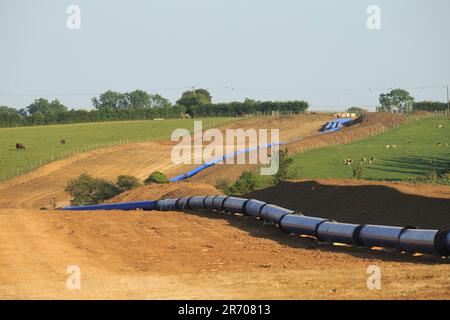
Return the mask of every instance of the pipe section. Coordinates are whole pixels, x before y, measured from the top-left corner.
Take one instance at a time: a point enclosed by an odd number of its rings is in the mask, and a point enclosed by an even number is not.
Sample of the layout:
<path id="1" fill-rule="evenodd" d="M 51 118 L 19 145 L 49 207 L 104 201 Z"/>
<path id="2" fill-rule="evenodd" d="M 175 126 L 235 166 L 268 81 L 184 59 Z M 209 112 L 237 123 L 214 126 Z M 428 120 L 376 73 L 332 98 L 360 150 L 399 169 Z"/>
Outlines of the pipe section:
<path id="1" fill-rule="evenodd" d="M 235 197 L 228 197 L 224 200 L 223 205 L 223 207 L 225 211 L 236 213 L 244 213 L 245 209 L 244 207 L 248 199 L 239 198 Z"/>
<path id="2" fill-rule="evenodd" d="M 169 179 L 170 182 L 175 182 L 187 179 L 212 166 L 225 160 L 226 159 L 231 158 L 235 156 L 257 150 L 263 148 L 269 148 L 276 145 L 280 145 L 285 144 L 282 142 L 275 142 L 270 144 L 266 144 L 261 146 L 252 147 L 237 151 L 218 158 L 212 160 L 190 171 L 180 175 L 174 177 Z"/>
<path id="3" fill-rule="evenodd" d="M 257 200 L 218 195 L 216 196 L 203 196 L 185 197 L 174 199 L 167 199 L 156 201 L 147 201 L 124 203 L 104 204 L 88 206 L 68 206 L 59 210 L 67 210 L 81 211 L 90 210 L 150 210 L 169 211 L 198 210 L 205 209 L 230 212 L 231 213 L 240 213 L 257 218 L 276 225 L 283 231 L 291 234 L 313 236 L 321 241 L 367 247 L 378 247 L 395 248 L 401 251 L 416 253 L 434 254 L 440 256 L 450 256 L 450 230 L 428 230 L 376 225 L 361 225 L 345 223 L 340 223 L 321 218 L 304 216 L 293 211 L 282 207 Z"/>
<path id="4" fill-rule="evenodd" d="M 438 233 L 438 230 L 429 230 L 409 229 L 405 229 L 400 236 L 398 244 L 399 249 L 403 251 L 410 252 L 416 252 L 432 254 L 437 254 L 437 250 L 435 248 L 435 238 Z"/>
<path id="5" fill-rule="evenodd" d="M 371 247 L 382 247 L 395 248 L 397 245 L 400 236 L 404 229 L 405 228 L 387 226 L 369 225 L 362 225 L 359 231 L 358 241 L 360 246 Z"/>
<path id="6" fill-rule="evenodd" d="M 69 206 L 59 209 L 66 211 L 82 211 L 103 210 L 124 210 L 124 211 L 141 209 L 142 210 L 157 210 L 156 206 L 159 201 L 141 201 L 139 202 L 120 203 L 106 204 L 93 205 L 83 206 Z"/>
<path id="7" fill-rule="evenodd" d="M 358 225 L 354 224 L 341 223 L 326 221 L 318 225 L 317 232 L 317 237 L 320 241 L 338 243 L 346 244 L 350 245 L 354 244 L 354 239 L 353 235 Z"/>
<path id="8" fill-rule="evenodd" d="M 245 206 L 245 213 L 250 216 L 256 217 L 260 217 L 260 213 L 263 207 L 269 204 L 266 203 L 258 200 L 252 199 L 248 201 Z"/>
<path id="9" fill-rule="evenodd" d="M 317 229 L 320 224 L 324 222 L 329 220 L 321 218 L 311 217 L 300 215 L 288 214 L 282 219 L 281 223 L 281 227 L 284 232 L 293 234 L 313 236 L 317 238 Z"/>
<path id="10" fill-rule="evenodd" d="M 277 205 L 270 204 L 265 206 L 261 209 L 260 216 L 260 218 L 267 222 L 270 222 L 274 224 L 279 225 L 281 220 L 287 215 L 296 213 L 294 211 L 277 206 Z"/>

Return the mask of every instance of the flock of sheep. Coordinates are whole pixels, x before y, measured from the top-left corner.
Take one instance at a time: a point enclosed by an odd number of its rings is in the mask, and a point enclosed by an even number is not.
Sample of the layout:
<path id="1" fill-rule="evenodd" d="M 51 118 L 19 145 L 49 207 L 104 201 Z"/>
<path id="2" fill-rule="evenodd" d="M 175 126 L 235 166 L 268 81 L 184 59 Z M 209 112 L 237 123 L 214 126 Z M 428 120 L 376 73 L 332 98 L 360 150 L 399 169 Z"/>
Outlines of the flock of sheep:
<path id="1" fill-rule="evenodd" d="M 361 165 L 367 162 L 370 164 L 372 164 L 374 163 L 376 159 L 375 157 L 371 157 L 369 160 L 366 158 L 362 158 L 360 161 L 360 163 Z M 353 159 L 344 159 L 344 164 L 349 166 L 353 165 Z"/>

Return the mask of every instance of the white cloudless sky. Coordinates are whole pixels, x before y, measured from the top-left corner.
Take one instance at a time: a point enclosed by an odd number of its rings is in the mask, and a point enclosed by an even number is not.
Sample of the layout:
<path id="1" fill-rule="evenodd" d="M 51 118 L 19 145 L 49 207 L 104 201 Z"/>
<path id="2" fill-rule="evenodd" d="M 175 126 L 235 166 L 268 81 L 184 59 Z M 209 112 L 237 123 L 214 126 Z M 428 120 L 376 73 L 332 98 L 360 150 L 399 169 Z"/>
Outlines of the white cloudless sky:
<path id="1" fill-rule="evenodd" d="M 239 100 L 246 98 L 276 100 L 304 99 L 310 102 L 313 109 L 337 109 L 355 105 L 375 106 L 378 102 L 378 96 L 389 88 L 398 87 L 408 88 L 417 100 L 429 99 L 442 101 L 446 99 L 444 86 L 450 83 L 450 1 L 444 0 L 205 0 L 0 0 L 0 104 L 23 108 L 38 97 L 57 98 L 71 108 L 91 108 L 91 98 L 109 89 L 123 92 L 138 89 L 161 94 L 174 102 L 184 90 L 192 86 L 208 88 L 216 102 Z M 66 25 L 67 16 L 66 9 L 71 3 L 81 8 L 81 30 L 69 30 Z M 366 23 L 368 16 L 366 11 L 369 5 L 378 5 L 381 10 L 381 30 L 368 30 Z"/>

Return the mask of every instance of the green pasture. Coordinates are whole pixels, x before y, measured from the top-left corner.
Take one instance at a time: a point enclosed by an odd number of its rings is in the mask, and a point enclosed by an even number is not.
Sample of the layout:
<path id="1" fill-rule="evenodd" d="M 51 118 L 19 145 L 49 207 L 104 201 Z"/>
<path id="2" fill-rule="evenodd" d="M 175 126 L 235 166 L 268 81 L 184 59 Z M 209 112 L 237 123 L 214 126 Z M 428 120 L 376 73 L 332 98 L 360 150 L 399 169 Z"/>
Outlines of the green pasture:
<path id="1" fill-rule="evenodd" d="M 193 131 L 193 119 L 174 119 L 157 121 L 148 120 L 140 121 L 124 121 L 42 126 L 11 128 L 0 128 L 0 181 L 32 170 L 42 165 L 76 153 L 102 147 L 124 143 L 156 140 L 169 139 L 172 131 L 178 128 L 184 128 Z M 203 129 L 214 127 L 235 120 L 234 118 L 207 118 L 194 120 L 203 120 Z M 26 151 L 16 151 L 15 143 L 22 143 L 26 146 Z M 65 145 L 60 143 L 61 138 L 67 140 Z"/>
<path id="2" fill-rule="evenodd" d="M 450 169 L 450 121 L 449 117 L 434 117 L 418 120 L 414 120 L 405 125 L 376 136 L 345 145 L 340 145 L 308 151 L 293 156 L 294 160 L 290 168 L 290 173 L 296 178 L 352 178 L 352 166 L 344 165 L 344 159 L 353 159 L 353 167 L 364 158 L 368 160 L 364 164 L 363 179 L 372 180 L 398 181 L 412 179 L 425 174 L 434 170 L 438 172 Z M 369 165 L 369 160 L 374 156 L 375 162 Z M 396 148 L 391 147 L 396 144 Z"/>

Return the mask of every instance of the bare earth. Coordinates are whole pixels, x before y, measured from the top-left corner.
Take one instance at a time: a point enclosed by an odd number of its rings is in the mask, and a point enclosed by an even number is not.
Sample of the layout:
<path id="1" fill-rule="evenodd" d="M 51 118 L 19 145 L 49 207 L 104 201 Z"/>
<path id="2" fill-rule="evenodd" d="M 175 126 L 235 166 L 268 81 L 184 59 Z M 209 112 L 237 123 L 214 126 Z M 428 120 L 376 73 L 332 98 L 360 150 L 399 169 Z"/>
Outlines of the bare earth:
<path id="1" fill-rule="evenodd" d="M 290 236 L 253 219 L 210 212 L 190 213 L 168 212 L 62 212 L 38 209 L 51 206 L 51 202 L 56 201 L 57 206 L 68 204 L 69 196 L 62 191 L 68 180 L 85 172 L 100 177 L 113 179 L 120 174 L 130 174 L 143 178 L 151 171 L 159 170 L 171 175 L 184 172 L 187 167 L 176 167 L 170 161 L 171 144 L 153 142 L 108 148 L 85 153 L 51 164 L 0 185 L 0 299 L 79 299 L 83 298 L 154 299 L 178 298 L 183 299 L 355 299 L 415 299 L 450 299 L 450 267 L 448 260 L 427 256 L 416 256 L 318 243 L 313 239 Z M 304 116 L 287 120 L 281 127 L 283 139 L 293 139 L 300 136 L 313 135 L 325 120 L 319 116 Z M 142 190 L 147 197 L 181 196 L 180 190 L 209 194 L 216 192 L 212 186 L 194 182 L 203 180 L 199 177 L 174 189 Z M 382 274 L 382 290 L 368 290 L 366 283 L 368 277 L 367 268 L 371 265 L 380 266 Z M 81 290 L 69 290 L 66 286 L 67 277 L 66 270 L 69 265 L 78 265 L 81 270 Z M 222 166 L 209 169 L 216 175 L 224 174 Z M 437 190 L 438 197 L 443 198 L 449 189 Z M 249 121 L 248 126 L 267 126 Z M 408 187 L 408 193 L 414 193 L 413 187 Z"/>

